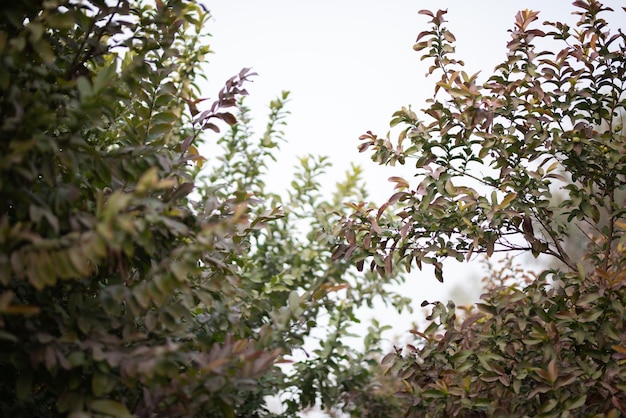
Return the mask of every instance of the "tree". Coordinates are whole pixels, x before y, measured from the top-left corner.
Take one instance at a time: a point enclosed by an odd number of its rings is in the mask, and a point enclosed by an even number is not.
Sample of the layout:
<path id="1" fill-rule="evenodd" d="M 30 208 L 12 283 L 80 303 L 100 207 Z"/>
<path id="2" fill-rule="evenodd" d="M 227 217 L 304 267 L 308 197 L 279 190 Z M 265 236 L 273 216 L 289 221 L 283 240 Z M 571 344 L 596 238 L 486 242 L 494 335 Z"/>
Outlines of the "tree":
<path id="1" fill-rule="evenodd" d="M 454 57 L 454 35 L 445 27 L 445 11 L 419 11 L 430 18 L 432 28 L 419 34 L 414 49 L 433 63 L 428 74 L 442 74 L 421 118 L 408 107 L 396 112 L 390 125 L 402 128 L 396 142 L 369 132 L 363 136 L 360 151 L 373 150 L 372 159 L 381 164 L 415 163 L 416 182 L 396 176 L 390 178 L 397 190 L 381 208 L 361 205 L 343 220 L 338 247 L 362 269 L 367 260 L 371 269 L 386 275 L 398 269 L 433 265 L 437 279 L 442 280 L 444 259 L 469 260 L 481 253 L 491 258 L 500 253 L 546 254 L 559 260 L 561 267 L 542 272 L 535 277 L 507 257 L 502 269 L 493 268 L 484 299 L 468 312 L 459 316 L 453 304 L 433 303 L 427 329 L 413 331 L 419 341 L 386 356 L 383 363 L 407 385 L 400 395 L 410 400 L 409 416 L 616 416 L 626 412 L 626 370 L 624 366 L 624 283 L 626 211 L 618 196 L 626 185 L 626 142 L 623 125 L 625 110 L 626 36 L 620 31 L 612 34 L 604 17 L 611 9 L 594 0 L 574 1 L 578 22 L 574 28 L 562 22 L 545 22 L 541 28 L 534 27 L 539 12 L 524 10 L 516 15 L 506 59 L 482 85 L 478 75 L 465 73 L 462 62 Z M 565 248 L 571 223 L 587 236 L 587 251 L 584 260 L 574 259 Z M 556 205 L 553 196 L 560 189 L 565 196 Z"/>
<path id="2" fill-rule="evenodd" d="M 379 328 L 373 323 L 363 353 L 350 348 L 345 341 L 357 307 L 378 297 L 401 308 L 407 300 L 392 293 L 376 275 L 357 275 L 348 261 L 330 251 L 331 227 L 340 217 L 320 214 L 323 208 L 341 213 L 340 196 L 364 199 L 359 172 L 355 169 L 328 200 L 321 199 L 317 179 L 327 163 L 321 158 L 304 158 L 288 197 L 266 193 L 262 177 L 280 141 L 287 94 L 271 102 L 268 129 L 257 141 L 249 126 L 249 113 L 242 100 L 252 74 L 247 68 L 227 81 L 214 102 L 200 96 L 197 83 L 204 56 L 210 52 L 206 44 L 208 12 L 192 1 L 23 1 L 3 6 L 0 16 L 0 397 L 1 416 L 139 417 L 272 416 L 266 407 L 266 396 L 286 394 L 286 416 L 320 402 L 325 409 L 368 410 L 368 388 L 374 385 Z M 307 361 L 284 373 L 279 367 L 315 331 L 329 334 Z M 225 124 L 231 128 L 218 139 L 218 158 L 205 158 L 200 152 L 202 142 L 223 130 Z M 387 411 L 400 405 L 401 401 L 373 396 L 372 406 Z M 331 316 L 328 325 L 319 323 L 324 314 Z"/>
<path id="3" fill-rule="evenodd" d="M 263 134 L 256 140 L 252 139 L 250 111 L 242 101 L 237 105 L 237 122 L 217 143 L 222 150 L 216 168 L 207 174 L 200 201 L 210 201 L 222 196 L 249 194 L 253 200 L 263 198 L 271 210 L 262 205 L 257 209 L 271 212 L 280 208 L 281 218 L 261 224 L 254 224 L 246 241 L 246 251 L 238 258 L 240 285 L 249 296 L 244 307 L 238 306 L 245 320 L 228 328 L 258 329 L 260 340 L 289 354 L 298 351 L 305 354 L 306 360 L 293 363 L 291 368 L 282 371 L 274 370 L 274 384 L 265 387 L 265 395 L 280 394 L 285 408 L 281 416 L 297 416 L 304 410 L 319 406 L 329 413 L 347 412 L 354 416 L 386 416 L 391 411 L 401 411 L 402 401 L 395 399 L 385 390 L 380 389 L 381 381 L 388 381 L 380 372 L 379 363 L 382 353 L 380 332 L 388 328 L 373 320 L 363 339 L 363 349 L 356 349 L 348 338 L 356 338 L 349 328 L 359 321 L 356 310 L 363 305 L 372 307 L 375 297 L 400 309 L 408 308 L 409 300 L 391 291 L 389 287 L 390 281 L 382 281 L 374 274 L 357 274 L 349 262 L 329 250 L 336 239 L 330 232 L 340 219 L 338 212 L 347 215 L 348 208 L 342 205 L 345 198 L 366 199 L 366 194 L 359 167 L 353 168 L 330 196 L 323 196 L 319 179 L 329 163 L 326 157 L 302 156 L 290 188 L 285 195 L 266 192 L 264 180 L 265 170 L 276 157 L 275 152 L 284 139 L 280 126 L 285 124 L 285 107 L 289 94 L 285 91 L 281 97 L 271 102 L 269 121 Z M 251 409 L 238 411 L 243 416 L 252 413 Z M 400 277 L 390 277 L 391 283 L 396 282 Z M 311 353 L 305 345 L 313 348 Z"/>

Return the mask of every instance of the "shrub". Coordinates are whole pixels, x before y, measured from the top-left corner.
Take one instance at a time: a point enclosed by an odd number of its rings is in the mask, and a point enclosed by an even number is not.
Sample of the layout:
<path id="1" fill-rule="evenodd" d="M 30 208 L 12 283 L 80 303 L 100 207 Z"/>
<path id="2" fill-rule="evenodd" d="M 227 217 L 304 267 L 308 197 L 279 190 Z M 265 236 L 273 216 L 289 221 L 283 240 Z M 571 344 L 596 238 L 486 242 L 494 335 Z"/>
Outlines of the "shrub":
<path id="1" fill-rule="evenodd" d="M 419 341 L 384 357 L 390 373 L 403 380 L 407 388 L 400 394 L 412 403 L 406 416 L 617 416 L 624 411 L 624 298 L 623 279 L 625 230 L 623 192 L 626 181 L 626 145 L 623 126 L 626 102 L 624 91 L 626 38 L 621 31 L 613 34 L 603 16 L 612 10 L 595 0 L 573 2 L 578 20 L 574 28 L 563 22 L 545 22 L 542 28 L 534 27 L 539 12 L 524 10 L 517 13 L 506 59 L 483 84 L 462 69 L 464 63 L 454 57 L 454 35 L 445 27 L 445 11 L 420 11 L 429 18 L 432 28 L 419 34 L 414 48 L 433 63 L 428 72 L 442 74 L 421 120 L 409 107 L 396 112 L 390 125 L 402 128 L 396 142 L 369 132 L 362 136 L 361 151 L 373 150 L 372 158 L 380 164 L 415 163 L 417 184 L 396 176 L 390 178 L 397 190 L 380 209 L 362 205 L 344 219 L 340 247 L 363 269 L 367 260 L 371 269 L 386 275 L 398 269 L 433 265 L 436 278 L 443 280 L 444 259 L 468 260 L 480 253 L 492 258 L 499 253 L 546 254 L 559 260 L 558 268 L 546 270 L 528 284 L 528 273 L 509 262 L 503 272 L 493 271 L 489 280 L 493 283 L 474 310 L 459 316 L 453 304 L 434 303 L 426 331 L 413 331 Z M 574 227 L 583 231 L 588 244 L 584 260 L 573 258 L 566 244 Z"/>

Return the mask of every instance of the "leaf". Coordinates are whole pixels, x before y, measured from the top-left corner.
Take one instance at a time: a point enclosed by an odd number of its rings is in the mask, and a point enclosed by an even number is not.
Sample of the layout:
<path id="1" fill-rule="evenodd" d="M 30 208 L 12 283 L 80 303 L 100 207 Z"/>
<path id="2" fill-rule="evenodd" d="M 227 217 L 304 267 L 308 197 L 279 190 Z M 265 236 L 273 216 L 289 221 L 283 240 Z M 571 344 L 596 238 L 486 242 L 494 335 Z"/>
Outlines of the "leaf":
<path id="1" fill-rule="evenodd" d="M 13 334 L 6 331 L 0 329 L 0 340 L 9 341 L 14 343 L 18 343 L 19 341 L 19 339 Z"/>
<path id="2" fill-rule="evenodd" d="M 496 315 L 497 313 L 497 311 L 495 307 L 491 305 L 484 303 L 476 303 L 476 307 L 481 311 L 482 311 L 491 315 Z"/>
<path id="3" fill-rule="evenodd" d="M 76 79 L 76 86 L 78 90 L 81 102 L 86 102 L 93 94 L 92 86 L 89 80 L 85 76 L 81 76 Z"/>
<path id="4" fill-rule="evenodd" d="M 84 254 L 79 247 L 72 247 L 68 249 L 69 257 L 73 266 L 78 273 L 83 276 L 87 276 L 91 272 L 90 268 L 89 263 L 87 259 Z"/>
<path id="5" fill-rule="evenodd" d="M 146 291 L 145 287 L 140 285 L 133 289 L 133 295 L 135 299 L 141 308 L 146 309 L 151 306 L 151 299 L 148 292 Z M 178 274 L 184 277 L 184 275 L 179 272 Z M 177 266 L 179 264 L 174 264 Z"/>
<path id="6" fill-rule="evenodd" d="M 172 123 L 156 123 L 151 125 L 148 133 L 147 140 L 152 141 L 156 139 L 161 138 L 172 131 L 173 127 Z"/>
<path id="7" fill-rule="evenodd" d="M 55 54 L 53 49 L 49 42 L 42 38 L 32 43 L 33 48 L 36 50 L 40 57 L 44 62 L 49 64 L 53 62 L 55 58 Z"/>
<path id="8" fill-rule="evenodd" d="M 396 354 L 392 352 L 387 354 L 382 358 L 382 359 L 380 363 L 382 365 L 391 364 L 396 357 Z"/>
<path id="9" fill-rule="evenodd" d="M 92 415 L 83 411 L 75 411 L 77 412 L 73 412 L 67 416 L 69 417 L 67 418 L 93 418 Z"/>
<path id="10" fill-rule="evenodd" d="M 515 199 L 517 197 L 517 193 L 513 192 L 512 192 L 510 193 L 509 193 L 504 197 L 502 201 L 497 207 L 500 210 L 507 208 Z"/>
<path id="11" fill-rule="evenodd" d="M 170 198 L 171 201 L 175 201 L 179 200 L 183 198 L 193 191 L 193 190 L 195 186 L 194 182 L 185 182 L 187 183 L 183 183 L 177 187 L 171 195 Z"/>
<path id="12" fill-rule="evenodd" d="M 116 75 L 116 63 L 115 61 L 97 73 L 93 80 L 93 93 L 96 94 L 100 92 L 104 88 L 111 84 Z"/>
<path id="13" fill-rule="evenodd" d="M 290 311 L 294 314 L 297 312 L 300 306 L 300 298 L 297 291 L 293 290 L 295 291 L 290 292 L 288 300 L 288 304 Z"/>
<path id="14" fill-rule="evenodd" d="M 53 29 L 61 30 L 66 29 L 70 29 L 74 28 L 75 21 L 74 16 L 70 13 L 52 13 L 47 15 L 45 20 L 49 27 Z"/>
<path id="15" fill-rule="evenodd" d="M 170 124 L 178 120 L 180 118 L 172 111 L 162 111 L 164 112 L 160 112 L 153 116 L 152 121 L 153 123 L 158 124 Z"/>
<path id="16" fill-rule="evenodd" d="M 16 383 L 16 393 L 17 399 L 22 400 L 26 399 L 32 395 L 33 381 L 33 374 L 29 371 L 25 371 L 21 373 Z"/>
<path id="17" fill-rule="evenodd" d="M 364 259 L 360 259 L 362 260 L 357 261 L 356 265 L 357 269 L 357 271 L 362 272 L 364 268 L 364 264 L 365 260 Z"/>
<path id="18" fill-rule="evenodd" d="M 220 133 L 220 130 L 218 126 L 212 123 L 205 123 L 203 126 L 203 130 L 207 130 L 207 129 L 211 130 L 216 133 Z"/>
<path id="19" fill-rule="evenodd" d="M 450 32 L 448 31 L 444 31 L 443 34 L 444 39 L 451 43 L 456 41 L 456 39 L 454 35 Z"/>
<path id="20" fill-rule="evenodd" d="M 199 151 L 194 145 L 190 145 L 187 150 L 189 155 L 190 155 L 189 159 L 193 161 L 199 168 L 203 168 L 204 162 L 208 160 L 204 157 L 200 155 Z"/>
<path id="21" fill-rule="evenodd" d="M 455 196 L 456 194 L 456 189 L 451 180 L 449 179 L 447 179 L 444 186 L 444 189 L 449 196 Z"/>
<path id="22" fill-rule="evenodd" d="M 112 400 L 103 399 L 92 401 L 89 405 L 90 409 L 96 412 L 109 415 L 114 417 L 125 418 L 130 418 L 133 416 L 126 407 L 122 404 Z"/>
<path id="23" fill-rule="evenodd" d="M 92 377 L 91 386 L 92 392 L 96 397 L 100 397 L 106 395 L 114 389 L 115 383 L 114 379 L 110 376 L 100 371 L 96 371 Z"/>
<path id="24" fill-rule="evenodd" d="M 486 243 L 485 242 L 486 251 L 486 255 L 490 258 L 493 254 L 495 250 L 495 236 L 491 236 L 493 237 L 488 237 Z"/>
<path id="25" fill-rule="evenodd" d="M 3 313 L 9 315 L 34 315 L 40 313 L 41 308 L 37 306 L 21 305 L 13 305 L 3 309 L 0 309 L 0 313 Z"/>
<path id="26" fill-rule="evenodd" d="M 620 345 L 612 345 L 611 348 L 617 352 L 622 354 L 625 355 L 626 355 L 626 347 L 618 346 Z"/>
<path id="27" fill-rule="evenodd" d="M 180 261 L 175 261 L 170 264 L 169 269 L 173 273 L 175 278 L 180 282 L 185 282 L 188 275 L 192 272 L 188 265 Z M 169 293 L 169 291 L 166 292 Z"/>
<path id="28" fill-rule="evenodd" d="M 443 278 L 442 263 L 437 261 L 437 262 L 432 263 L 434 264 L 435 271 L 434 269 L 436 279 L 440 282 L 443 283 L 444 279 Z"/>
<path id="29" fill-rule="evenodd" d="M 559 161 L 555 161 L 546 169 L 546 173 L 550 173 L 555 170 L 555 169 L 559 167 L 560 163 Z"/>
<path id="30" fill-rule="evenodd" d="M 539 406 L 539 411 L 543 413 L 546 413 L 552 411 L 558 404 L 558 400 L 556 399 L 550 399 L 546 401 L 546 402 Z"/>
<path id="31" fill-rule="evenodd" d="M 548 374 L 547 374 L 549 382 L 552 384 L 557 380 L 558 376 L 558 372 L 556 359 L 553 359 L 549 362 L 547 370 Z"/>
<path id="32" fill-rule="evenodd" d="M 409 183 L 404 179 L 400 177 L 394 176 L 393 176 L 388 179 L 388 181 L 396 183 L 394 189 L 400 189 L 409 188 Z"/>
<path id="33" fill-rule="evenodd" d="M 158 181 L 158 171 L 157 167 L 152 167 L 145 171 L 137 182 L 136 191 L 141 194 L 145 193 L 154 187 L 154 186 Z"/>
<path id="34" fill-rule="evenodd" d="M 576 409 L 581 407 L 585 404 L 587 395 L 586 394 L 582 394 L 567 400 L 565 403 L 566 410 L 571 410 Z"/>
<path id="35" fill-rule="evenodd" d="M 390 275 L 392 272 L 392 263 L 393 253 L 391 253 L 387 255 L 384 260 L 384 270 L 386 275 Z"/>
<path id="36" fill-rule="evenodd" d="M 236 124 L 237 120 L 233 114 L 226 112 L 224 113 L 219 113 L 215 115 L 217 117 L 223 120 L 228 124 L 232 126 Z"/>

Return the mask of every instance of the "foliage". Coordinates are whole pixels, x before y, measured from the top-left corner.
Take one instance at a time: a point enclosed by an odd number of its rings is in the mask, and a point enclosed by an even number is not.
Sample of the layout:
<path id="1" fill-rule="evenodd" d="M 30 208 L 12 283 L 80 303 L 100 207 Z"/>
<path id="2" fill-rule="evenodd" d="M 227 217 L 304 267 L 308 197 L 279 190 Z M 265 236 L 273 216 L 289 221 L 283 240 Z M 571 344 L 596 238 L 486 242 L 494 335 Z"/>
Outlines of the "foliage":
<path id="1" fill-rule="evenodd" d="M 282 96 L 271 102 L 269 120 L 264 133 L 257 140 L 253 140 L 250 111 L 242 100 L 238 105 L 237 122 L 217 143 L 221 150 L 218 164 L 206 176 L 206 186 L 200 188 L 201 202 L 209 202 L 217 197 L 248 194 L 253 201 L 263 198 L 272 208 L 269 213 L 280 210 L 281 217 L 271 222 L 253 223 L 246 241 L 247 250 L 238 258 L 240 286 L 250 296 L 243 305 L 238 306 L 244 319 L 239 325 L 229 324 L 228 330 L 239 329 L 243 334 L 255 329 L 264 345 L 281 349 L 283 353 L 301 352 L 307 358 L 286 367 L 275 376 L 278 383 L 267 391 L 266 395 L 279 392 L 285 406 L 284 416 L 297 416 L 302 410 L 319 406 L 330 412 L 355 409 L 354 396 L 362 397 L 360 408 L 367 408 L 374 404 L 382 404 L 387 412 L 400 402 L 388 396 L 381 400 L 371 396 L 369 387 L 378 385 L 377 379 L 382 378 L 378 364 L 381 352 L 380 333 L 387 328 L 373 321 L 363 339 L 364 350 L 355 349 L 352 344 L 356 336 L 349 329 L 359 321 L 357 309 L 363 305 L 372 307 L 376 298 L 401 310 L 407 308 L 409 300 L 388 290 L 389 280 L 381 281 L 375 274 L 357 274 L 349 262 L 329 250 L 335 238 L 330 232 L 340 219 L 339 213 L 347 214 L 348 207 L 341 207 L 345 198 L 366 199 L 360 168 L 352 167 L 345 180 L 336 184 L 336 188 L 328 197 L 322 194 L 319 180 L 329 163 L 326 157 L 302 156 L 287 195 L 268 192 L 264 181 L 265 175 L 283 138 L 282 126 L 286 117 L 285 107 L 289 94 L 285 91 Z M 353 416 L 377 416 L 364 413 L 353 412 Z M 259 205 L 257 211 L 268 211 L 264 205 Z M 304 345 L 316 347 L 310 354 Z M 400 277 L 390 277 L 392 283 Z M 292 358 L 284 358 L 289 364 Z"/>
<path id="2" fill-rule="evenodd" d="M 419 184 L 412 190 L 408 181 L 399 177 L 390 178 L 398 190 L 373 219 L 364 216 L 363 211 L 356 212 L 352 218 L 363 220 L 345 229 L 372 243 L 358 248 L 356 255 L 389 259 L 391 254 L 407 266 L 433 264 L 441 280 L 441 262 L 444 258 L 469 259 L 473 254 L 529 250 L 535 255 L 543 253 L 556 257 L 573 270 L 577 263 L 569 258 L 560 244 L 571 220 L 598 225 L 603 208 L 614 224 L 622 214 L 614 193 L 624 186 L 623 172 L 624 154 L 622 115 L 624 79 L 622 34 L 611 35 L 606 29 L 607 24 L 598 14 L 603 8 L 596 2 L 579 2 L 582 12 L 579 28 L 575 31 L 562 22 L 548 23 L 549 32 L 529 28 L 539 13 L 525 10 L 517 15 L 507 58 L 483 86 L 478 85 L 478 74 L 470 75 L 460 69 L 462 62 L 452 58 L 454 36 L 444 26 L 444 12 L 421 12 L 432 16 L 433 30 L 420 33 L 415 49 L 427 51 L 424 57 L 435 61 L 428 72 L 442 71 L 442 76 L 435 89 L 436 94 L 447 93 L 446 101 L 434 98 L 424 112 L 430 119 L 422 122 L 409 108 L 396 112 L 391 124 L 404 126 L 395 145 L 370 133 L 362 136 L 361 152 L 373 147 L 373 159 L 382 164 L 392 164 L 415 160 Z M 596 231 L 607 236 L 607 241 L 595 243 L 594 260 L 600 263 L 620 235 L 614 231 Z M 399 203 L 404 207 L 392 223 L 375 223 L 387 206 Z M 565 42 L 565 48 L 555 52 L 535 50 L 534 39 Z M 568 197 L 557 208 L 551 207 L 552 188 L 563 185 Z"/>
<path id="3" fill-rule="evenodd" d="M 357 321 L 356 308 L 377 298 L 402 308 L 407 300 L 386 290 L 386 282 L 373 275 L 357 275 L 348 262 L 328 250 L 335 237 L 329 231 L 340 219 L 320 212 L 332 209 L 342 214 L 341 196 L 364 199 L 358 170 L 353 170 L 328 201 L 322 198 L 317 180 L 327 163 L 317 158 L 304 158 L 287 199 L 265 191 L 262 177 L 280 140 L 286 95 L 271 103 L 269 128 L 257 143 L 252 137 L 248 112 L 241 100 L 252 73 L 246 69 L 227 81 L 214 102 L 200 97 L 197 82 L 204 56 L 211 51 L 206 45 L 208 12 L 192 1 L 22 1 L 3 6 L 0 16 L 0 372 L 0 416 L 140 417 L 163 416 L 272 416 L 266 409 L 266 396 L 287 393 L 288 415 L 321 402 L 325 408 L 353 408 L 345 393 L 358 394 L 365 409 L 368 387 L 376 380 L 375 348 L 380 330 L 374 325 L 366 338 L 369 349 L 362 353 L 347 347 L 348 327 Z M 321 347 L 305 362 L 284 373 L 279 367 L 317 329 Z M 225 122 L 231 129 L 218 141 L 220 158 L 206 159 L 198 151 L 207 134 L 219 133 Z M 327 326 L 320 322 L 324 315 L 332 315 Z"/>
<path id="4" fill-rule="evenodd" d="M 548 283 L 548 277 L 553 279 L 560 273 L 548 271 L 538 278 L 531 277 L 508 259 L 503 268 L 492 272 L 492 286 L 475 309 L 459 318 L 452 304 L 433 303 L 430 326 L 423 332 L 413 331 L 421 340 L 419 344 L 406 346 L 410 355 L 402 356 L 400 352 L 391 353 L 383 360 L 411 386 L 402 395 L 417 404 L 410 409 L 409 416 L 616 416 L 624 412 L 624 390 L 626 386 L 626 370 L 623 362 L 626 351 L 623 347 L 624 319 L 624 273 L 611 277 L 595 274 L 582 277 L 576 274 L 561 275 L 558 283 Z M 521 288 L 519 281 L 523 276 L 531 283 Z"/>
<path id="5" fill-rule="evenodd" d="M 524 10 L 517 13 L 506 59 L 484 83 L 462 69 L 464 63 L 454 57 L 454 35 L 445 27 L 445 11 L 420 11 L 429 18 L 433 28 L 419 34 L 414 48 L 432 63 L 428 74 L 442 74 L 421 120 L 409 107 L 395 113 L 390 125 L 402 128 L 396 141 L 367 132 L 359 150 L 373 149 L 372 159 L 381 164 L 415 163 L 417 183 L 396 176 L 389 179 L 398 191 L 379 209 L 364 204 L 343 220 L 341 249 L 362 267 L 369 260 L 370 268 L 384 274 L 396 269 L 433 265 L 436 277 L 442 281 L 444 259 L 468 260 L 481 252 L 491 257 L 500 252 L 545 254 L 560 260 L 560 269 L 545 271 L 527 285 L 521 272 L 509 265 L 518 280 L 489 288 L 481 304 L 462 318 L 457 317 L 454 305 L 433 304 L 430 324 L 424 332 L 414 331 L 421 341 L 384 358 L 391 371 L 408 385 L 402 395 L 411 399 L 410 416 L 615 416 L 625 412 L 624 327 L 625 209 L 619 197 L 626 184 L 626 142 L 623 125 L 626 103 L 626 37 L 622 32 L 612 33 L 604 16 L 612 10 L 593 0 L 574 1 L 578 21 L 574 28 L 562 22 L 545 22 L 542 28 L 534 27 L 539 12 Z M 572 224 L 585 233 L 588 245 L 585 260 L 572 258 L 565 245 Z M 501 272 L 493 271 L 490 281 L 504 280 Z M 555 195 L 560 188 L 561 201 L 555 204 Z"/>
<path id="6" fill-rule="evenodd" d="M 20 11 L 21 4 L 3 10 L 2 125 L 2 249 L 1 268 L 2 300 L 1 393 L 3 415 L 56 415 L 56 411 L 73 416 L 124 415 L 150 416 L 156 413 L 172 416 L 193 415 L 212 410 L 231 410 L 239 395 L 232 389 L 265 372 L 279 353 L 262 348 L 251 338 L 206 334 L 207 326 L 194 310 L 215 304 L 215 294 L 234 294 L 237 289 L 228 279 L 235 275 L 229 260 L 241 250 L 236 238 L 248 221 L 244 201 L 220 201 L 217 219 L 199 215 L 190 209 L 188 196 L 195 184 L 187 162 L 196 159 L 192 141 L 217 118 L 233 123 L 233 116 L 221 110 L 233 105 L 250 73 L 243 71 L 228 82 L 210 109 L 196 116 L 193 111 L 195 71 L 207 48 L 199 45 L 207 15 L 201 8 L 186 2 L 156 3 L 156 7 L 120 1 L 114 6 L 94 1 L 88 8 L 81 3 L 31 2 L 29 13 Z M 186 100 L 194 117 L 186 116 Z"/>

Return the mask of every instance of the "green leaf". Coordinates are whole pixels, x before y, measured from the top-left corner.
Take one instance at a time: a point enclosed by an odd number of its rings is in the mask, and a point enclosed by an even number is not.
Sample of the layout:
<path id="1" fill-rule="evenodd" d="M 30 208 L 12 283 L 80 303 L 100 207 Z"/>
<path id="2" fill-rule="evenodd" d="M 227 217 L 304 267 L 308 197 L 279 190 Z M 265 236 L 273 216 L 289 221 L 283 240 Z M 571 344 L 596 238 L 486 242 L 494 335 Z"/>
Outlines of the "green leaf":
<path id="1" fill-rule="evenodd" d="M 81 76 L 76 79 L 76 86 L 78 90 L 81 102 L 85 103 L 93 94 L 93 90 L 90 82 L 85 76 Z"/>
<path id="2" fill-rule="evenodd" d="M 19 342 L 19 339 L 13 334 L 3 330 L 0 330 L 0 340 L 2 340 L 9 341 L 15 343 Z"/>
<path id="3" fill-rule="evenodd" d="M 546 413 L 551 411 L 558 405 L 559 401 L 556 399 L 549 399 L 541 405 L 539 407 L 539 411 L 542 413 Z"/>
<path id="4" fill-rule="evenodd" d="M 70 413 L 68 416 L 68 418 L 93 418 L 92 415 L 86 412 L 82 411 L 77 411 Z"/>
<path id="5" fill-rule="evenodd" d="M 586 394 L 582 394 L 580 395 L 579 395 L 574 398 L 569 399 L 565 402 L 565 406 L 566 410 L 571 410 L 576 409 L 581 407 L 585 404 L 587 396 Z"/>
<path id="6" fill-rule="evenodd" d="M 96 371 L 92 377 L 91 386 L 93 394 L 97 397 L 101 397 L 107 394 L 112 391 L 115 386 L 115 380 L 110 376 L 102 372 Z M 99 410 L 91 404 L 92 409 Z"/>
<path id="7" fill-rule="evenodd" d="M 57 9 L 57 13 L 52 13 L 47 15 L 45 19 L 50 28 L 55 29 L 61 30 L 66 29 L 73 29 L 75 22 L 75 20 L 71 13 L 59 13 Z"/>
<path id="8" fill-rule="evenodd" d="M 294 314 L 299 310 L 300 304 L 300 298 L 297 291 L 293 290 L 295 291 L 290 292 L 288 300 L 289 305 L 288 305 L 290 310 L 292 314 Z"/>
<path id="9" fill-rule="evenodd" d="M 497 209 L 500 210 L 507 208 L 515 199 L 517 197 L 517 193 L 513 192 L 506 194 L 501 203 L 497 206 Z"/>
<path id="10" fill-rule="evenodd" d="M 172 131 L 173 127 L 172 123 L 156 123 L 151 125 L 148 134 L 148 141 L 152 141 L 156 139 L 161 138 Z"/>
<path id="11" fill-rule="evenodd" d="M 133 416 L 126 407 L 126 406 L 118 402 L 112 400 L 104 399 L 99 399 L 101 400 L 96 400 L 89 403 L 89 406 L 93 411 L 104 414 L 114 417 L 123 418 L 130 418 Z"/>
<path id="12" fill-rule="evenodd" d="M 165 112 L 160 112 L 153 116 L 152 121 L 155 124 L 167 124 L 171 125 L 174 122 L 180 119 L 178 115 L 172 111 L 163 111 Z"/>
<path id="13" fill-rule="evenodd" d="M 117 64 L 114 60 L 112 63 L 101 70 L 97 73 L 93 80 L 93 86 L 92 90 L 93 94 L 97 94 L 104 88 L 110 85 L 116 77 L 116 70 Z"/>
<path id="14" fill-rule="evenodd" d="M 16 395 L 18 400 L 24 400 L 28 398 L 32 395 L 33 383 L 33 377 L 32 373 L 28 371 L 22 372 L 17 380 L 16 387 Z"/>

